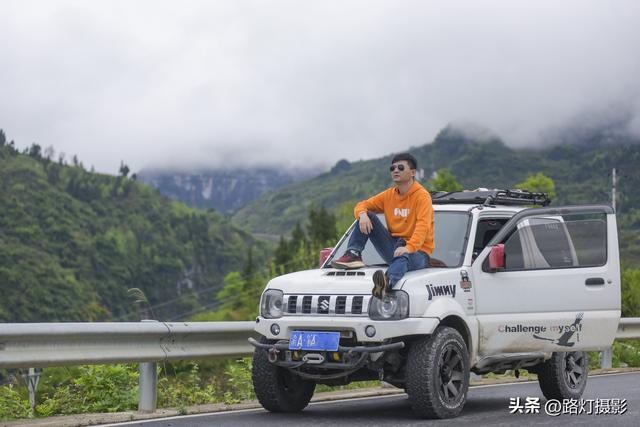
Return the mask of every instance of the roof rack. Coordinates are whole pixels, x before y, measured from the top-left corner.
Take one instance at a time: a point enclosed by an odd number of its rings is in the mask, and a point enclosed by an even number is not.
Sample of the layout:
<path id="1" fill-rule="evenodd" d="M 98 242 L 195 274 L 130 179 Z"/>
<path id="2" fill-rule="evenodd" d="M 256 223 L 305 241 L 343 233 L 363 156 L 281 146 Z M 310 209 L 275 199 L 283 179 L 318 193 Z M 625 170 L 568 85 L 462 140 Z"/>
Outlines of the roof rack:
<path id="1" fill-rule="evenodd" d="M 491 190 L 483 188 L 473 190 L 467 190 L 456 192 L 445 192 L 439 191 L 431 192 L 432 202 L 435 204 L 464 204 L 503 205 L 537 205 L 546 206 L 550 204 L 550 200 L 547 193 L 537 192 L 532 192 L 525 190 L 516 189 L 506 190 L 495 189 Z"/>

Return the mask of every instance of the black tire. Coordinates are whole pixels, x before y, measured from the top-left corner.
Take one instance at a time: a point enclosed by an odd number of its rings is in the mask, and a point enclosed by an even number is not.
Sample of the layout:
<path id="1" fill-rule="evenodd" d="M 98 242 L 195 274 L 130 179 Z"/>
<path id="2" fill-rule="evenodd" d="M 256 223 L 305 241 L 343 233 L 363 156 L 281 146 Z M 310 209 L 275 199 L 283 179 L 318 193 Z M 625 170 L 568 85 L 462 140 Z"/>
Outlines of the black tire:
<path id="1" fill-rule="evenodd" d="M 580 399 L 586 386 L 588 374 L 588 356 L 586 352 L 554 352 L 551 358 L 540 365 L 537 371 L 538 379 L 541 390 L 546 399 L 555 399 L 559 400 L 566 399 Z"/>
<path id="2" fill-rule="evenodd" d="M 313 396 L 316 384 L 312 381 L 305 380 L 283 368 L 281 368 L 269 362 L 267 351 L 262 349 L 256 349 L 253 356 L 252 379 L 255 393 L 258 400 L 265 409 L 272 412 L 298 412 L 302 410 L 306 407 Z"/>
<path id="3" fill-rule="evenodd" d="M 408 355 L 406 370 L 406 389 L 410 403 L 415 413 L 422 418 L 452 418 L 460 414 L 466 401 L 469 384 L 469 357 L 466 345 L 460 333 L 451 327 L 439 327 L 431 336 L 418 340 L 411 345 Z"/>

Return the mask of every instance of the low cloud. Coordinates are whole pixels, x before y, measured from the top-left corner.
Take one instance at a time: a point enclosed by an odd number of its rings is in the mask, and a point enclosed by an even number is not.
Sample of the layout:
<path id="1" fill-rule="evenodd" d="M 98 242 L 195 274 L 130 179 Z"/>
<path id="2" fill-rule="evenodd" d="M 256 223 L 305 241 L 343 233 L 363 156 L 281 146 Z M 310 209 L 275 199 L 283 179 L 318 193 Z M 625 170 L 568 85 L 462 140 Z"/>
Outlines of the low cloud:
<path id="1" fill-rule="evenodd" d="M 556 130 L 590 117 L 611 116 L 624 130 L 640 136 L 640 3 L 636 1 L 448 1 L 345 1 L 341 2 L 257 1 L 191 1 L 183 3 L 150 1 L 61 1 L 4 1 L 0 29 L 0 50 L 3 54 L 0 70 L 0 127 L 22 147 L 35 142 L 73 155 L 102 171 L 115 173 L 122 159 L 135 170 L 156 166 L 195 167 L 282 164 L 293 167 L 328 166 L 343 158 L 351 160 L 370 158 L 431 141 L 438 131 L 450 122 L 472 122 L 492 130 L 512 146 L 547 144 Z"/>

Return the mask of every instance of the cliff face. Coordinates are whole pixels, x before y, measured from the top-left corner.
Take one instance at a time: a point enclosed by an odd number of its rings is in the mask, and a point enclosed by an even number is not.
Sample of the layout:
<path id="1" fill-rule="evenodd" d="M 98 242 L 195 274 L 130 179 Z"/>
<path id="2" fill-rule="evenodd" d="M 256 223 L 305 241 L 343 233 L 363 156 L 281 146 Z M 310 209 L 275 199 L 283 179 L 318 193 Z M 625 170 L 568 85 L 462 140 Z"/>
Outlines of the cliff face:
<path id="1" fill-rule="evenodd" d="M 142 171 L 137 175 L 140 179 L 156 188 L 163 194 L 174 199 L 180 200 L 192 207 L 207 209 L 213 208 L 224 214 L 230 214 L 253 201 L 266 192 L 278 189 L 289 184 L 312 177 L 314 172 L 295 172 L 277 169 L 260 168 L 256 169 L 215 170 L 193 173 L 164 171 L 160 172 L 152 171 Z"/>

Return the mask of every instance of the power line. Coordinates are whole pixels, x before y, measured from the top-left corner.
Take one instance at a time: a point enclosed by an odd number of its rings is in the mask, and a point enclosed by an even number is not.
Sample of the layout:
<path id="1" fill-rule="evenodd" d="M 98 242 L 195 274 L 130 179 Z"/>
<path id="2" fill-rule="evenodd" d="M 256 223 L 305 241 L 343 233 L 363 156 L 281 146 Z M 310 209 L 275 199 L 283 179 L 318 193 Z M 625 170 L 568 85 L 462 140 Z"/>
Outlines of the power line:
<path id="1" fill-rule="evenodd" d="M 178 297 L 170 299 L 154 305 L 148 305 L 151 310 L 157 309 L 190 297 L 197 296 L 216 290 L 222 290 L 224 287 L 224 283 L 195 291 L 187 293 Z M 235 298 L 236 294 L 218 301 L 214 303 L 203 306 L 190 312 L 180 314 L 173 317 L 169 320 L 175 320 L 185 316 L 191 314 L 206 310 L 208 308 L 218 308 L 211 306 L 215 304 L 221 305 Z M 138 314 L 136 313 L 128 313 L 115 318 L 114 321 L 123 321 L 129 318 L 136 318 Z M 276 271 L 282 267 L 286 267 L 299 262 L 299 260 L 293 259 L 276 266 Z M 263 267 L 255 272 L 255 274 L 272 273 L 272 269 L 268 267 Z M 259 294 L 255 296 L 255 298 L 259 297 Z"/>
<path id="2" fill-rule="evenodd" d="M 188 312 L 182 313 L 174 316 L 168 321 L 174 321 L 179 320 L 187 316 L 191 315 L 207 310 L 213 310 L 219 308 L 229 302 L 235 299 L 239 295 L 234 295 L 226 298 L 222 300 L 218 300 L 210 304 L 205 305 L 199 308 L 194 309 Z M 249 297 L 258 298 L 259 295 L 245 295 Z"/>
<path id="3" fill-rule="evenodd" d="M 189 293 L 185 293 L 185 294 L 179 297 L 164 301 L 164 302 L 156 304 L 149 306 L 153 309 L 159 308 L 182 299 L 190 297 L 194 295 L 198 295 L 214 290 L 220 290 L 225 286 L 219 284 L 217 285 Z M 293 264 L 298 262 L 298 260 L 291 260 L 281 264 L 275 267 L 285 267 Z M 263 268 L 259 270 L 254 274 L 271 273 L 271 271 L 269 268 Z"/>

